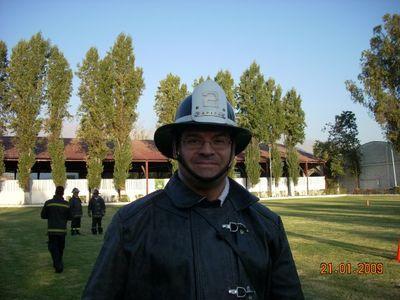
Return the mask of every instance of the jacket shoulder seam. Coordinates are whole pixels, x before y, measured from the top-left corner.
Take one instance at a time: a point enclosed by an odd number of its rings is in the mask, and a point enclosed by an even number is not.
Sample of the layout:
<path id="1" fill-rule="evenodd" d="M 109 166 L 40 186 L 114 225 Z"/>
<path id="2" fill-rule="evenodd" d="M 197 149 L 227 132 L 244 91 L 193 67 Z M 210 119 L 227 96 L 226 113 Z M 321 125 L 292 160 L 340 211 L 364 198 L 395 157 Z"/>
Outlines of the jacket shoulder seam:
<path id="1" fill-rule="evenodd" d="M 164 193 L 164 191 L 162 190 L 158 190 L 144 197 L 134 201 L 134 202 L 126 206 L 120 210 L 118 212 L 121 222 L 124 222 L 128 220 L 144 210 L 150 206 L 152 206 L 157 199 L 161 198 Z"/>
<path id="2" fill-rule="evenodd" d="M 267 220 L 272 223 L 272 224 L 278 228 L 281 226 L 279 226 L 279 222 L 280 216 L 275 213 L 271 211 L 271 210 L 259 203 L 255 203 L 249 207 L 255 210 L 255 212 L 263 218 Z"/>

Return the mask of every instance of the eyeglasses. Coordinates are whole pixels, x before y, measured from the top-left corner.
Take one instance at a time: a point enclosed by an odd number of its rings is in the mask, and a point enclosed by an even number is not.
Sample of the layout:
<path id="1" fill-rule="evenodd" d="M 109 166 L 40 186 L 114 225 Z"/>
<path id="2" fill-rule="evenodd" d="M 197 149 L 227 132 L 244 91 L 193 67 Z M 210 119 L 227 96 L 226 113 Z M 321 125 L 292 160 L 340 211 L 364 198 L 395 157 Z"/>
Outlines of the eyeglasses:
<path id="1" fill-rule="evenodd" d="M 209 141 L 206 141 L 200 138 L 195 137 L 191 137 L 185 138 L 182 141 L 183 145 L 189 150 L 197 150 L 201 149 L 204 145 L 205 143 L 209 143 L 212 148 L 217 151 L 224 150 L 232 143 L 231 139 L 229 137 L 221 136 L 222 137 L 217 137 Z"/>

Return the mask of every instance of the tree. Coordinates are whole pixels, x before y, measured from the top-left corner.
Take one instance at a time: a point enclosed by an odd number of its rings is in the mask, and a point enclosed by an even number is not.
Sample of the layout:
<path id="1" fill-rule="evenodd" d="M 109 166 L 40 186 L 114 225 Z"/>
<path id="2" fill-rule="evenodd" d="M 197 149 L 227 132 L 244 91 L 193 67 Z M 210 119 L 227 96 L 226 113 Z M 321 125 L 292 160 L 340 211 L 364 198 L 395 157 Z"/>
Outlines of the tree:
<path id="1" fill-rule="evenodd" d="M 238 87 L 237 86 L 236 100 L 238 111 L 238 122 L 241 126 L 250 130 L 253 134 L 253 140 L 251 145 L 246 150 L 246 158 L 245 162 L 246 170 L 252 185 L 257 184 L 259 181 L 260 172 L 259 159 L 259 150 L 258 146 L 259 142 L 267 140 L 268 130 L 265 132 L 264 122 L 269 114 L 268 111 L 270 108 L 266 94 L 266 86 L 263 74 L 261 74 L 259 65 L 253 62 L 248 69 L 243 72 Z M 257 143 L 257 152 L 254 148 Z"/>
<path id="2" fill-rule="evenodd" d="M 285 125 L 285 119 L 283 107 L 281 98 L 282 94 L 282 90 L 280 85 L 276 85 L 275 81 L 271 78 L 266 82 L 266 91 L 270 108 L 267 112 L 268 114 L 264 122 L 265 131 L 269 133 L 265 142 L 269 144 L 270 158 L 271 167 L 272 175 L 275 179 L 275 185 L 278 186 L 279 185 L 279 181 L 282 175 L 282 164 L 280 152 L 278 151 L 276 143 L 280 138 L 283 133 Z M 272 190 L 272 185 L 269 189 Z"/>
<path id="3" fill-rule="evenodd" d="M 227 98 L 227 99 L 233 107 L 236 107 L 235 92 L 234 80 L 232 77 L 231 73 L 227 70 L 223 71 L 224 70 L 220 70 L 216 75 L 213 80 L 218 83 L 222 88 L 224 91 Z M 235 173 L 236 159 L 234 158 L 232 162 L 231 166 L 228 172 L 228 176 L 232 178 L 235 178 L 236 174 Z"/>
<path id="4" fill-rule="evenodd" d="M 6 96 L 7 92 L 7 87 L 6 83 L 7 79 L 7 68 L 8 64 L 7 53 L 7 47 L 4 42 L 0 40 L 0 136 L 4 135 L 6 131 L 7 119 L 6 115 L 9 105 L 8 105 Z M 0 143 L 0 177 L 5 172 L 4 159 L 4 147 L 1 141 Z"/>
<path id="5" fill-rule="evenodd" d="M 338 149 L 334 147 L 333 143 L 328 141 L 326 142 L 319 141 L 317 140 L 314 144 L 313 148 L 313 152 L 316 157 L 320 158 L 325 161 L 324 174 L 326 175 L 327 179 L 328 186 L 329 188 L 337 186 L 337 182 L 339 177 L 345 175 L 344 166 L 344 160 L 342 154 L 338 150 Z"/>
<path id="6" fill-rule="evenodd" d="M 327 123 L 324 130 L 328 130 L 328 142 L 323 142 L 317 141 L 314 147 L 314 154 L 326 161 L 327 178 L 331 178 L 336 185 L 339 177 L 345 175 L 345 170 L 349 170 L 356 180 L 356 185 L 358 188 L 359 184 L 360 167 L 361 155 L 359 150 L 360 146 L 360 143 L 357 137 L 358 135 L 358 131 L 355 114 L 350 111 L 344 111 L 339 115 L 335 115 L 335 124 Z"/>
<path id="7" fill-rule="evenodd" d="M 383 16 L 384 25 L 376 26 L 373 30 L 373 36 L 370 40 L 370 49 L 363 51 L 361 55 L 361 73 L 357 76 L 362 87 L 357 86 L 355 82 L 348 80 L 345 82 L 347 90 L 351 93 L 352 100 L 363 105 L 374 115 L 375 119 L 381 126 L 385 132 L 387 138 L 393 145 L 396 150 L 400 152 L 400 15 L 396 14 L 387 14 Z"/>
<path id="8" fill-rule="evenodd" d="M 56 46 L 53 46 L 50 51 L 49 62 L 48 60 L 47 82 L 46 101 L 48 118 L 45 122 L 45 130 L 48 134 L 48 147 L 51 160 L 51 165 L 53 182 L 57 186 L 65 186 L 66 180 L 65 158 L 64 151 L 64 144 L 62 138 L 60 140 L 63 120 L 70 117 L 67 109 L 72 90 L 72 72 L 66 59 Z"/>
<path id="9" fill-rule="evenodd" d="M 130 137 L 130 133 L 137 118 L 136 107 L 140 96 L 144 88 L 143 71 L 141 68 L 135 67 L 135 57 L 133 51 L 132 38 L 121 33 L 117 38 L 111 50 L 103 60 L 103 64 L 105 68 L 101 73 L 102 77 L 105 81 L 104 92 L 105 97 L 108 98 L 107 103 L 111 104 L 110 110 L 111 114 L 109 130 L 110 130 L 110 138 L 114 145 L 114 169 L 113 176 L 115 188 L 120 196 L 120 192 L 125 189 L 125 182 L 128 176 L 132 161 L 132 143 Z"/>
<path id="10" fill-rule="evenodd" d="M 295 149 L 296 145 L 304 142 L 305 134 L 304 132 L 306 124 L 305 123 L 305 114 L 301 107 L 302 100 L 299 94 L 298 96 L 296 90 L 292 88 L 291 90 L 287 92 L 283 99 L 283 107 L 285 119 L 284 136 L 284 140 L 287 151 L 286 163 L 288 168 L 289 178 L 291 178 L 294 184 L 296 185 L 298 181 L 299 173 L 298 155 Z"/>
<path id="11" fill-rule="evenodd" d="M 207 76 L 207 77 L 205 80 L 203 76 L 200 76 L 200 78 L 194 80 L 192 87 L 194 88 L 197 87 L 197 86 L 205 81 L 210 79 L 210 76 Z"/>
<path id="12" fill-rule="evenodd" d="M 81 81 L 78 92 L 81 100 L 81 104 L 79 108 L 80 122 L 80 126 L 78 132 L 78 137 L 86 143 L 87 149 L 87 168 L 88 172 L 87 176 L 89 189 L 98 188 L 101 182 L 101 176 L 103 169 L 102 161 L 106 156 L 108 151 L 107 142 L 108 136 L 107 119 L 110 115 L 110 103 L 108 102 L 110 98 L 105 95 L 111 91 L 107 87 L 108 81 L 100 75 L 106 76 L 106 72 L 101 72 L 101 68 L 108 69 L 106 62 L 100 61 L 97 49 L 92 47 L 88 51 L 81 65 L 78 65 L 78 70 L 77 75 Z"/>
<path id="13" fill-rule="evenodd" d="M 193 88 L 197 87 L 197 86 L 205 81 L 204 77 L 202 75 L 200 78 L 196 79 L 194 79 L 194 81 L 192 85 Z"/>
<path id="14" fill-rule="evenodd" d="M 272 174 L 275 180 L 275 186 L 277 186 L 279 185 L 279 181 L 282 176 L 283 171 L 282 166 L 281 154 L 280 153 L 276 144 L 274 142 L 270 148 L 271 162 L 271 166 Z"/>
<path id="15" fill-rule="evenodd" d="M 247 147 L 246 151 L 245 152 L 245 164 L 247 177 L 249 180 L 251 185 L 254 185 L 258 183 L 260 178 L 261 168 L 259 163 L 260 157 L 259 145 L 258 141 L 254 138 L 252 138 L 250 143 Z"/>
<path id="16" fill-rule="evenodd" d="M 43 39 L 42 35 L 39 33 L 32 37 L 29 41 L 22 40 L 13 48 L 9 65 L 7 69 L 9 76 L 7 82 L 9 87 L 10 119 L 10 128 L 15 134 L 15 141 L 16 147 L 19 153 L 18 167 L 19 183 L 22 189 L 28 192 L 29 188 L 30 171 L 35 161 L 35 150 L 36 139 L 41 127 L 42 121 L 39 117 L 41 106 L 44 100 L 44 92 L 46 69 L 46 60 L 48 56 L 49 48 L 49 42 Z"/>
<path id="17" fill-rule="evenodd" d="M 180 77 L 169 73 L 166 78 L 160 81 L 155 97 L 154 109 L 158 117 L 157 126 L 161 126 L 172 123 L 174 122 L 175 114 L 179 105 L 182 100 L 188 96 L 188 92 L 186 84 L 181 84 Z"/>
<path id="18" fill-rule="evenodd" d="M 235 95 L 235 91 L 234 80 L 231 74 L 228 70 L 222 71 L 224 70 L 220 70 L 216 75 L 213 80 L 218 83 L 222 88 L 224 91 L 226 95 L 227 99 L 233 107 L 236 107 Z"/>
<path id="19" fill-rule="evenodd" d="M 155 100 L 154 109 L 158 117 L 157 126 L 161 126 L 172 123 L 174 122 L 175 114 L 179 105 L 182 100 L 188 96 L 188 92 L 186 84 L 181 84 L 179 76 L 174 75 L 170 73 L 166 77 L 165 79 L 161 80 L 155 96 Z M 170 160 L 172 167 L 174 173 L 178 168 L 178 163 L 174 160 Z"/>

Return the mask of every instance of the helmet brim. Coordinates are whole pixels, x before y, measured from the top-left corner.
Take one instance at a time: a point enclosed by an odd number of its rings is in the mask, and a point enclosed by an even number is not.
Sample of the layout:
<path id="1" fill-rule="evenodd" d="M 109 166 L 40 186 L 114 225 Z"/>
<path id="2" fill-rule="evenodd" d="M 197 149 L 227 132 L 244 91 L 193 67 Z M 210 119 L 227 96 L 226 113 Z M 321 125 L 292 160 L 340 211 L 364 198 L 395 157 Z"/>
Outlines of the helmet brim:
<path id="1" fill-rule="evenodd" d="M 252 136 L 251 132 L 247 129 L 226 124 L 220 124 L 201 122 L 186 122 L 182 123 L 174 123 L 165 125 L 160 127 L 155 131 L 154 136 L 154 141 L 156 146 L 161 153 L 165 156 L 169 158 L 173 158 L 173 144 L 176 139 L 177 133 L 182 131 L 187 128 L 192 126 L 196 128 L 200 128 L 208 129 L 212 128 L 225 130 L 226 129 L 232 132 L 235 145 L 235 155 L 239 154 L 246 148 L 250 141 Z"/>

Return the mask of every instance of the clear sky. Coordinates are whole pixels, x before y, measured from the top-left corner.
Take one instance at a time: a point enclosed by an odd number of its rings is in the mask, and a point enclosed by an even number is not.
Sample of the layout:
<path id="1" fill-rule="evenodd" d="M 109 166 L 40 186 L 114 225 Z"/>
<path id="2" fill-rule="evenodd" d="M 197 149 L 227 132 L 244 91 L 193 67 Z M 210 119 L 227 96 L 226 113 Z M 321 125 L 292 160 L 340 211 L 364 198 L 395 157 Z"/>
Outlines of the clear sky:
<path id="1" fill-rule="evenodd" d="M 138 103 L 139 125 L 147 129 L 154 129 L 157 120 L 153 108 L 155 95 L 159 82 L 170 72 L 181 77 L 191 90 L 194 78 L 209 75 L 213 78 L 219 69 L 230 70 L 237 84 L 242 73 L 255 60 L 266 78 L 272 77 L 282 86 L 284 93 L 294 86 L 302 98 L 302 106 L 306 115 L 306 139 L 310 141 L 315 139 L 326 140 L 327 134 L 320 131 L 326 122 L 334 122 L 334 116 L 345 110 L 352 110 L 356 115 L 361 143 L 384 139 L 379 126 L 361 105 L 352 103 L 344 84 L 346 79 L 356 79 L 360 71 L 360 57 L 363 50 L 368 49 L 373 27 L 382 23 L 382 16 L 386 13 L 400 13 L 400 0 L 264 1 L 237 0 L 191 1 L 118 1 L 86 0 L 44 1 L 0 0 L 0 38 L 6 42 L 10 53 L 19 40 L 28 39 L 39 31 L 62 51 L 75 72 L 90 47 L 97 47 L 102 57 L 111 48 L 118 34 L 123 32 L 133 37 L 136 65 L 143 68 L 146 87 Z M 80 102 L 76 94 L 79 80 L 74 77 L 74 90 L 70 103 L 70 113 L 75 114 Z M 71 135 L 67 124 L 66 136 Z"/>

